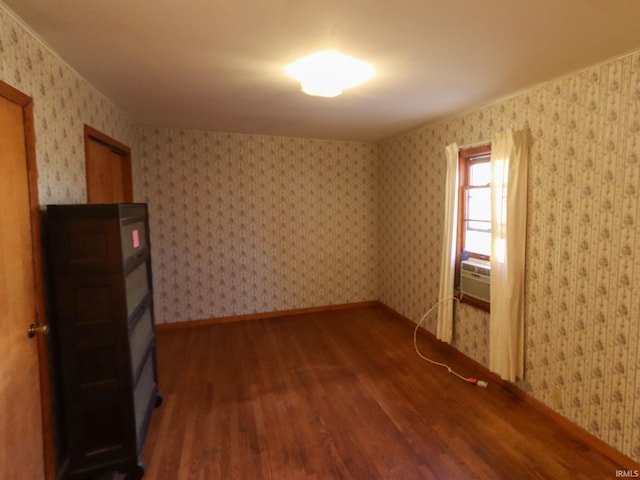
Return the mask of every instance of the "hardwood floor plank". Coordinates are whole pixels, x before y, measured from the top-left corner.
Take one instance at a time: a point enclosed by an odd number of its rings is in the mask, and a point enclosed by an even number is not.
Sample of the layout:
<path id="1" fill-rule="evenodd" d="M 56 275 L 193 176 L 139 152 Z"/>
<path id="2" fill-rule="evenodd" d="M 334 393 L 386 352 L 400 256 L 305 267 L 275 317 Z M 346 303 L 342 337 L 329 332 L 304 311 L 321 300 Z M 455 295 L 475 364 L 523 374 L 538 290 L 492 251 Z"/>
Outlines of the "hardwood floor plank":
<path id="1" fill-rule="evenodd" d="M 487 389 L 475 387 L 420 359 L 413 350 L 412 327 L 380 307 L 366 307 L 342 311 L 322 312 L 158 332 L 160 387 L 166 401 L 155 413 L 143 455 L 148 461 L 147 479 L 168 480 L 264 479 L 268 480 L 501 479 L 615 478 L 620 465 L 588 447 L 521 399 L 492 383 Z M 476 366 L 447 350 L 426 335 L 419 336 L 420 350 L 468 376 L 477 376 Z"/>

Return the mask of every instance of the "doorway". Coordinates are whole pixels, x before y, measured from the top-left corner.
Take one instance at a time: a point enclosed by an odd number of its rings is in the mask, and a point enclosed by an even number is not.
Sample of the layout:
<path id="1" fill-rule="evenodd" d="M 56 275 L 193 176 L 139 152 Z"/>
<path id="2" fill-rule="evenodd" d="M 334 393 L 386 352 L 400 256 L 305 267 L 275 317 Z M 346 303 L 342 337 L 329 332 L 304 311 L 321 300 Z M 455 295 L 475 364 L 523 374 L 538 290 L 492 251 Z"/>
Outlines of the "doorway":
<path id="1" fill-rule="evenodd" d="M 85 125 L 84 131 L 87 191 L 87 203 L 127 203 L 133 201 L 132 175 L 131 168 L 131 148 L 89 126 Z"/>
<path id="2" fill-rule="evenodd" d="M 0 364 L 0 403 L 2 410 L 0 417 L 0 451 L 1 479 L 53 480 L 55 473 L 50 407 L 51 400 L 47 358 L 47 341 L 42 334 L 46 333 L 42 270 L 42 259 L 32 98 L 0 80 L 0 189 L 4 205 L 0 212 L 0 350 L 2 357 Z"/>

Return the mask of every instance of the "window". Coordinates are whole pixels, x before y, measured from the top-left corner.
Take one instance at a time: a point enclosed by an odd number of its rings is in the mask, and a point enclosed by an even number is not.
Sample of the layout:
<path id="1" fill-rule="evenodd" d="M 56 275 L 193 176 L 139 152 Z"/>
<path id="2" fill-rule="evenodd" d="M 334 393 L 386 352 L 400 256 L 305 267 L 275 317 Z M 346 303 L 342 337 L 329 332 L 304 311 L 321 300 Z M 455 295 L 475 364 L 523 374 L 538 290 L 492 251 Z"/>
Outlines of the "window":
<path id="1" fill-rule="evenodd" d="M 459 215 L 460 223 L 459 227 L 460 251 L 468 252 L 469 256 L 486 260 L 490 260 L 491 244 L 491 207 L 490 184 L 491 175 L 490 154 L 490 147 L 480 147 L 480 153 L 470 150 L 460 151 L 460 197 L 459 204 L 460 208 Z"/>
<path id="2" fill-rule="evenodd" d="M 458 224 L 456 266 L 456 286 L 460 287 L 460 262 L 464 259 L 476 260 L 480 265 L 485 264 L 488 269 L 491 253 L 491 193 L 490 189 L 491 175 L 491 147 L 488 145 L 459 151 L 459 179 Z M 485 310 L 489 309 L 489 303 L 472 297 L 463 296 L 463 300 Z"/>

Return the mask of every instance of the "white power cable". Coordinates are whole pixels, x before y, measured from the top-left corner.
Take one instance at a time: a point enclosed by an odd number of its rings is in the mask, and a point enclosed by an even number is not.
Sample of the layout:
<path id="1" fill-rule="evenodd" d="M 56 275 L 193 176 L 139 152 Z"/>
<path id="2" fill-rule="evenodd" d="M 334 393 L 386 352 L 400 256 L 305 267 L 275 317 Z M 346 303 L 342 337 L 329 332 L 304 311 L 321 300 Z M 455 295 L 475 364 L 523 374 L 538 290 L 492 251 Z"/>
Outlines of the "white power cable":
<path id="1" fill-rule="evenodd" d="M 455 371 L 448 365 L 444 363 L 438 362 L 427 357 L 420 352 L 417 341 L 417 333 L 422 324 L 435 308 L 437 308 L 441 303 L 449 301 L 456 301 L 460 304 L 460 299 L 453 297 L 446 297 L 448 298 L 441 299 L 433 305 L 431 307 L 422 317 L 415 327 L 413 337 L 414 348 L 418 356 L 424 360 L 432 364 L 446 369 L 449 373 L 454 375 L 464 381 L 485 388 L 489 385 L 486 381 L 478 380 L 472 377 L 465 377 Z"/>

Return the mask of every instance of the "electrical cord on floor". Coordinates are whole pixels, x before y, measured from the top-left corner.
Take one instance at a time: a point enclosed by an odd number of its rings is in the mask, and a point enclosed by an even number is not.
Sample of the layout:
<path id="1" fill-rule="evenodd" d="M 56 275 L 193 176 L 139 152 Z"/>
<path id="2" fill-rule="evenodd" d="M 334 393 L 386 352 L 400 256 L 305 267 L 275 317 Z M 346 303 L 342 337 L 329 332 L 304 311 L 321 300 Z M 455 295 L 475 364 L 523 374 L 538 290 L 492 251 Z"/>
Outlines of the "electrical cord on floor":
<path id="1" fill-rule="evenodd" d="M 456 372 L 448 365 L 444 363 L 438 362 L 427 357 L 420 352 L 417 342 L 417 333 L 422 324 L 435 308 L 436 308 L 442 303 L 448 301 L 456 301 L 460 304 L 460 299 L 453 297 L 449 297 L 440 300 L 433 305 L 422 317 L 415 327 L 413 336 L 414 348 L 419 357 L 433 365 L 447 369 L 448 372 L 453 375 L 468 383 L 476 385 L 480 387 L 487 388 L 488 386 L 488 382 L 471 377 L 466 377 Z"/>

